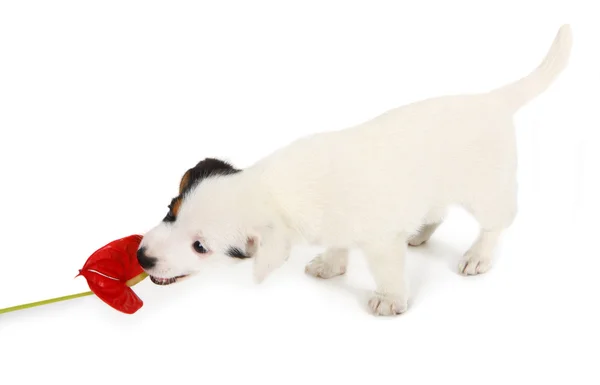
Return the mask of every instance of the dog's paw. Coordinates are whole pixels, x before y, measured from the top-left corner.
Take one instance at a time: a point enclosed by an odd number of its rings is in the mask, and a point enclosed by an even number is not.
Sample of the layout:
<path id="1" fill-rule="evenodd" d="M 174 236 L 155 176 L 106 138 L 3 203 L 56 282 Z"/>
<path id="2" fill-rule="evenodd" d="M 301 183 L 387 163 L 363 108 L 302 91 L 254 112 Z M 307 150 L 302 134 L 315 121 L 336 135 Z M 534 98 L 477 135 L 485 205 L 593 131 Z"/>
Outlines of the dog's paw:
<path id="1" fill-rule="evenodd" d="M 491 260 L 488 258 L 484 258 L 476 254 L 471 253 L 467 252 L 463 258 L 459 263 L 458 268 L 459 273 L 465 276 L 482 274 L 487 272 L 491 267 Z"/>
<path id="2" fill-rule="evenodd" d="M 316 277 L 326 279 L 341 275 L 345 273 L 347 266 L 341 263 L 333 263 L 324 259 L 322 255 L 318 255 L 305 266 L 305 272 L 310 275 Z"/>
<path id="3" fill-rule="evenodd" d="M 423 234 L 419 234 L 409 239 L 408 242 L 409 245 L 415 247 L 419 246 L 425 243 L 425 242 L 430 238 L 422 235 Z"/>
<path id="4" fill-rule="evenodd" d="M 408 304 L 406 300 L 401 298 L 388 295 L 384 295 L 377 293 L 375 293 L 368 302 L 368 306 L 373 314 L 379 316 L 393 316 L 401 314 L 408 310 Z"/>
<path id="5" fill-rule="evenodd" d="M 408 243 L 409 246 L 417 247 L 427 242 L 439 226 L 441 222 L 434 222 L 436 223 L 431 223 L 423 226 L 418 232 L 409 238 Z"/>

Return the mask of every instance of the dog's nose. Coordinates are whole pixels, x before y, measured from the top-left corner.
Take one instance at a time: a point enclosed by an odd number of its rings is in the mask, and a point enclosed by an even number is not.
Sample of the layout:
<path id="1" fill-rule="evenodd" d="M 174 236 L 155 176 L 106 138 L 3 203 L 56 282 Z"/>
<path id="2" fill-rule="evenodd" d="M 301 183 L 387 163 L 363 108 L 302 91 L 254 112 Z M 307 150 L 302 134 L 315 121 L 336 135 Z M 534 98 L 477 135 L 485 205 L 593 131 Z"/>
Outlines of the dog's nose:
<path id="1" fill-rule="evenodd" d="M 137 250 L 137 259 L 140 265 L 143 269 L 150 269 L 154 267 L 156 263 L 157 259 L 157 258 L 150 257 L 146 255 L 146 249 L 147 248 L 143 247 Z"/>

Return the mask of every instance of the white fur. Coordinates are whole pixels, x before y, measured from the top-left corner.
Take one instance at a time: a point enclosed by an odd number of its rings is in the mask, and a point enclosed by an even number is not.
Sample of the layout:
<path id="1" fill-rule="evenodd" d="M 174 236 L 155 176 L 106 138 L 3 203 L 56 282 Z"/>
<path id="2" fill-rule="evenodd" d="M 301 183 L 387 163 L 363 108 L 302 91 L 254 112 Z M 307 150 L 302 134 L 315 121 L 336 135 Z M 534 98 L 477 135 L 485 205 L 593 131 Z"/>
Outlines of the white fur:
<path id="1" fill-rule="evenodd" d="M 344 273 L 347 265 L 347 250 L 356 247 L 365 253 L 376 287 L 369 304 L 371 310 L 378 315 L 400 314 L 407 309 L 408 293 L 404 269 L 407 244 L 418 245 L 426 241 L 442 221 L 448 205 L 460 205 L 470 212 L 481 226 L 480 234 L 460 263 L 459 272 L 468 275 L 482 273 L 490 268 L 494 249 L 503 230 L 511 224 L 516 214 L 517 166 L 513 114 L 528 102 L 546 90 L 567 64 L 572 42 L 570 26 L 565 25 L 560 28 L 551 48 L 541 65 L 527 76 L 513 83 L 486 93 L 432 98 L 393 109 L 369 121 L 343 130 L 320 133 L 302 138 L 275 152 L 238 174 L 205 179 L 183 201 L 177 221 L 172 224 L 161 224 L 145 235 L 142 243 L 159 261 L 152 273 L 167 277 L 200 270 L 204 262 L 234 246 L 252 251 L 255 277 L 259 283 L 288 258 L 290 247 L 301 242 L 325 246 L 327 250 L 308 265 L 306 272 L 326 279 Z M 194 252 L 190 244 L 199 238 L 212 254 L 203 257 Z"/>

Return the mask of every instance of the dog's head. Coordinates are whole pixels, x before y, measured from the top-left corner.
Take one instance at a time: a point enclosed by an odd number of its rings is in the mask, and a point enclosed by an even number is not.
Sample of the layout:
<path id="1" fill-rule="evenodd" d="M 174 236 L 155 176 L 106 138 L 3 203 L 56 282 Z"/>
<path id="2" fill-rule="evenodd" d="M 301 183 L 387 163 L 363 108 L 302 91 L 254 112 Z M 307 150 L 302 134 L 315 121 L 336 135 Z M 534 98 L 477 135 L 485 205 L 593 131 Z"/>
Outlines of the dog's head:
<path id="1" fill-rule="evenodd" d="M 179 184 L 179 194 L 168 204 L 168 212 L 161 222 L 144 235 L 137 253 L 138 262 L 149 275 L 152 282 L 161 285 L 171 284 L 198 271 L 210 261 L 221 258 L 247 259 L 251 257 L 256 250 L 258 238 L 247 232 L 244 226 L 244 191 L 235 191 L 231 187 L 231 178 L 237 178 L 242 171 L 221 160 L 211 158 L 207 158 L 185 172 Z"/>

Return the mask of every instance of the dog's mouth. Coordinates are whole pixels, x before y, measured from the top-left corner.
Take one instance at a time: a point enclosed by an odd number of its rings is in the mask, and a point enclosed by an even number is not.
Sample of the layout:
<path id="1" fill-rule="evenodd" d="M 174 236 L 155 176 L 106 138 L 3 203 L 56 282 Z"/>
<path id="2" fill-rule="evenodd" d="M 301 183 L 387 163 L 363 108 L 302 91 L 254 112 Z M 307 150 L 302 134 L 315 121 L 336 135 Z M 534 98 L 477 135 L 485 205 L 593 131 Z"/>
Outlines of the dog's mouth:
<path id="1" fill-rule="evenodd" d="M 188 277 L 187 273 L 186 275 L 181 275 L 169 278 L 162 278 L 151 276 L 149 276 L 150 279 L 154 284 L 159 285 L 169 285 L 177 282 L 184 278 Z"/>

